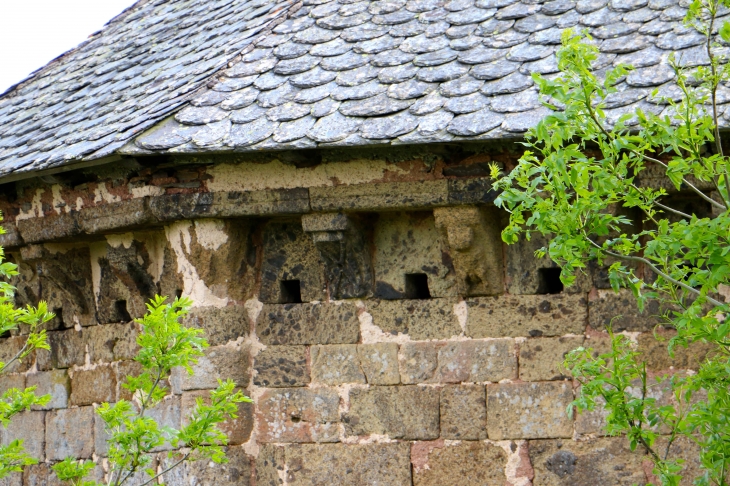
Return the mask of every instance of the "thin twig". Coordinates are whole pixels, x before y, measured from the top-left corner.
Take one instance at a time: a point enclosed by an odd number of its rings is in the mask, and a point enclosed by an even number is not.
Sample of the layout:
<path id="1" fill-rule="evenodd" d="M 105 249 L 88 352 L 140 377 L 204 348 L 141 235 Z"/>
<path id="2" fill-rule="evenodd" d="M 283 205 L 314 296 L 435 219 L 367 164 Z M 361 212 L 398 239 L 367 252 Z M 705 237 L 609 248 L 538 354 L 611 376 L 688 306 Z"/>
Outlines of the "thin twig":
<path id="1" fill-rule="evenodd" d="M 145 482 L 140 485 L 141 486 L 145 486 L 149 484 L 160 477 L 176 467 L 186 460 L 189 457 L 190 453 L 187 453 L 178 461 L 157 475 Z"/>

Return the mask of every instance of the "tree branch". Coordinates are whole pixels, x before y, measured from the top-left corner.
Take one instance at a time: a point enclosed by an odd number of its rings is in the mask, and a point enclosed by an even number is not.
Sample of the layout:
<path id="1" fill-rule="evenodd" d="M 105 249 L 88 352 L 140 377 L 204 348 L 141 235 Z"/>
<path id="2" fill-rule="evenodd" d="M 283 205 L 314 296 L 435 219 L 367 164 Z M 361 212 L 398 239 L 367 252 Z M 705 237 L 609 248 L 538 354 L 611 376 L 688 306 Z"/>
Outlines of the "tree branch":
<path id="1" fill-rule="evenodd" d="M 140 486 L 145 486 L 151 483 L 176 467 L 186 460 L 189 457 L 190 453 L 187 453 L 178 461 L 163 471 L 147 481 L 141 484 Z"/>

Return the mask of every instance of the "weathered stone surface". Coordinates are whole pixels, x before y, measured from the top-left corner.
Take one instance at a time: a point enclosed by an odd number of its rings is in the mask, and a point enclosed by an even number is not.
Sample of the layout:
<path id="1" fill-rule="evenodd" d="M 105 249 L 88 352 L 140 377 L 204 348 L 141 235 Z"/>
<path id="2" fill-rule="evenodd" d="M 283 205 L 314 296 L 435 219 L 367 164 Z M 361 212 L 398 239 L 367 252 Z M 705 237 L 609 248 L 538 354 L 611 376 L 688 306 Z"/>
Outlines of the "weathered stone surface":
<path id="1" fill-rule="evenodd" d="M 260 442 L 335 442 L 339 440 L 339 397 L 337 390 L 329 388 L 283 388 L 265 390 L 256 402 L 257 428 L 257 436 Z"/>
<path id="2" fill-rule="evenodd" d="M 427 383 L 435 381 L 436 372 L 438 368 L 438 350 L 444 343 L 416 342 L 409 342 L 402 345 L 400 349 L 399 362 L 402 383 L 406 384 Z"/>
<path id="3" fill-rule="evenodd" d="M 180 429 L 182 422 L 182 400 L 180 396 L 174 395 L 168 395 L 166 398 L 155 406 L 149 409 L 148 415 L 163 427 L 167 427 L 175 429 Z M 167 451 L 172 450 L 172 444 L 166 443 L 155 448 L 154 451 Z"/>
<path id="4" fill-rule="evenodd" d="M 510 484 L 505 482 L 505 471 L 507 460 L 505 451 L 500 446 L 479 442 L 469 442 L 465 441 L 451 445 L 436 445 L 423 451 L 426 455 L 424 467 L 414 469 L 414 486 L 438 486 L 446 484 L 456 486 L 470 486 L 478 484 L 491 485 Z M 414 449 L 420 444 L 414 444 Z"/>
<path id="5" fill-rule="evenodd" d="M 112 364 L 115 373 L 117 386 L 116 389 L 116 395 L 117 399 L 132 400 L 132 395 L 130 391 L 123 387 L 126 382 L 128 376 L 139 376 L 142 372 L 142 367 L 137 361 L 129 360 L 119 361 Z"/>
<path id="6" fill-rule="evenodd" d="M 649 370 L 687 369 L 698 370 L 701 364 L 713 350 L 713 347 L 705 343 L 699 342 L 692 343 L 687 347 L 681 346 L 677 346 L 673 348 L 674 357 L 670 356 L 668 350 L 669 340 L 673 338 L 677 333 L 673 331 L 655 331 L 654 333 L 648 332 L 639 334 L 637 338 L 638 344 L 638 350 L 641 354 L 641 359 L 645 361 Z"/>
<path id="7" fill-rule="evenodd" d="M 400 377 L 398 363 L 398 345 L 394 343 L 378 343 L 374 344 L 368 344 L 358 345 L 357 350 L 360 366 L 366 378 L 368 384 L 375 385 L 396 385 L 400 383 Z"/>
<path id="8" fill-rule="evenodd" d="M 71 394 L 69 400 L 70 405 L 75 406 L 90 405 L 93 403 L 112 402 L 115 400 L 116 380 L 116 376 L 111 366 L 107 365 L 100 365 L 95 368 L 88 370 L 75 370 L 71 378 Z"/>
<path id="9" fill-rule="evenodd" d="M 16 439 L 22 439 L 25 452 L 32 457 L 42 461 L 44 457 L 45 427 L 45 416 L 46 412 L 40 411 L 25 411 L 14 416 L 8 425 L 0 428 L 0 442 L 3 446 L 7 446 Z"/>
<path id="10" fill-rule="evenodd" d="M 66 370 L 50 370 L 50 371 L 31 374 L 27 375 L 27 383 L 25 386 L 29 387 L 36 386 L 36 395 L 51 395 L 51 399 L 46 405 L 42 406 L 34 405 L 32 410 L 44 410 L 65 408 L 68 407 L 69 397 L 71 389 L 71 383 L 68 374 Z"/>
<path id="11" fill-rule="evenodd" d="M 311 236 L 306 234 L 299 223 L 290 222 L 288 223 L 271 223 L 266 226 L 264 231 L 263 256 L 261 271 L 261 288 L 259 297 L 261 301 L 269 303 L 288 303 L 295 299 L 288 295 L 282 282 L 296 282 L 300 290 L 301 303 L 324 299 L 324 281 L 323 268 L 320 262 L 319 254 L 313 243 Z"/>
<path id="12" fill-rule="evenodd" d="M 662 321 L 657 317 L 660 313 L 659 302 L 649 300 L 643 312 L 639 311 L 636 300 L 629 290 L 622 289 L 618 294 L 610 290 L 599 290 L 597 297 L 590 300 L 588 304 L 588 323 L 595 329 L 604 329 L 610 325 L 615 332 L 627 331 L 650 331 Z"/>
<path id="13" fill-rule="evenodd" d="M 485 341 L 461 341 L 445 343 L 438 351 L 438 367 L 436 377 L 439 382 L 446 383 L 475 382 L 497 382 L 503 379 L 514 379 L 517 371 L 517 361 L 514 341 L 510 339 L 497 339 Z"/>
<path id="14" fill-rule="evenodd" d="M 107 324 L 88 327 L 84 331 L 84 338 L 87 344 L 91 362 L 93 363 L 104 362 L 106 363 L 119 360 L 128 359 L 132 359 L 136 357 L 139 349 L 136 340 L 139 333 L 137 324 L 132 322 L 121 324 Z"/>
<path id="15" fill-rule="evenodd" d="M 447 244 L 457 273 L 459 293 L 464 296 L 489 295 L 503 293 L 503 278 L 502 243 L 500 235 L 499 216 L 495 208 L 488 210 L 470 206 L 434 209 L 434 215 L 437 228 L 441 231 L 442 237 Z"/>
<path id="16" fill-rule="evenodd" d="M 493 440 L 571 437 L 573 432 L 572 420 L 566 415 L 566 410 L 573 397 L 572 385 L 568 382 L 549 382 L 543 383 L 498 384 L 487 386 L 487 398 L 488 416 L 487 429 L 489 438 Z"/>
<path id="17" fill-rule="evenodd" d="M 231 379 L 240 387 L 247 387 L 251 378 L 250 359 L 250 349 L 246 344 L 237 346 L 219 346 L 207 348 L 204 356 L 198 359 L 198 363 L 193 366 L 194 375 L 190 376 L 183 368 L 174 368 L 171 380 L 172 388 L 178 395 L 181 391 L 217 388 L 219 379 L 224 380 Z"/>
<path id="18" fill-rule="evenodd" d="M 365 384 L 366 380 L 365 376 L 359 364 L 356 345 L 328 345 L 324 346 L 312 346 L 311 353 L 312 381 L 329 385 L 338 385 L 346 383 L 356 383 Z"/>
<path id="19" fill-rule="evenodd" d="M 531 338 L 520 344 L 519 359 L 519 376 L 522 381 L 542 381 L 563 379 L 567 377 L 567 372 L 563 366 L 564 359 L 569 352 L 584 344 L 584 339 L 581 335 L 574 337 L 544 338 Z"/>
<path id="20" fill-rule="evenodd" d="M 48 342 L 51 348 L 50 352 L 44 351 L 37 351 L 36 354 L 37 365 L 39 370 L 49 370 L 53 368 L 67 368 L 77 365 L 83 365 L 85 357 L 85 344 L 82 332 L 72 329 L 64 331 L 47 332 Z"/>
<path id="21" fill-rule="evenodd" d="M 4 393 L 8 390 L 13 388 L 21 390 L 25 389 L 26 385 L 26 375 L 22 374 L 10 373 L 3 373 L 0 377 L 0 394 Z"/>
<path id="22" fill-rule="evenodd" d="M 391 300 L 369 301 L 366 308 L 373 318 L 373 324 L 379 327 L 386 333 L 400 333 L 409 334 L 413 340 L 438 339 L 446 339 L 461 334 L 462 330 L 456 317 L 453 313 L 453 307 L 457 300 L 451 299 L 432 299 L 428 300 Z"/>
<path id="23" fill-rule="evenodd" d="M 76 236 L 81 233 L 78 222 L 78 212 L 67 213 L 47 215 L 42 218 L 35 218 L 23 219 L 16 222 L 18 231 L 22 239 L 27 243 L 37 243 L 65 238 L 70 238 Z"/>
<path id="24" fill-rule="evenodd" d="M 70 456 L 82 459 L 90 458 L 94 450 L 94 412 L 93 407 L 81 407 L 68 409 L 54 410 L 46 413 L 45 456 L 47 460 L 62 460 Z"/>
<path id="25" fill-rule="evenodd" d="M 314 187 L 310 188 L 311 208 L 315 211 L 335 211 L 343 209 L 362 210 L 417 208 L 429 207 L 446 203 L 448 196 L 448 187 L 445 180 L 428 181 L 403 183 L 397 182 L 373 184 L 356 184 L 322 188 Z"/>
<path id="26" fill-rule="evenodd" d="M 365 389 L 350 389 L 350 409 L 344 420 L 347 435 L 364 435 L 377 434 L 386 435 L 393 439 L 422 440 L 436 439 L 439 435 L 439 392 L 436 388 L 416 386 L 376 386 Z"/>
<path id="27" fill-rule="evenodd" d="M 21 480 L 23 485 L 28 486 L 64 486 L 55 473 L 51 468 L 49 464 L 43 463 L 32 465 L 24 469 Z"/>
<path id="28" fill-rule="evenodd" d="M 646 483 L 642 465 L 645 455 L 639 452 L 631 452 L 626 439 L 622 437 L 589 440 L 580 442 L 551 440 L 530 441 L 529 450 L 530 459 L 535 472 L 534 485 L 563 486 L 582 484 L 608 484 L 620 486 L 627 486 Z"/>
<path id="29" fill-rule="evenodd" d="M 587 302 L 583 296 L 559 294 L 555 295 L 516 296 L 508 295 L 468 300 L 467 335 L 474 338 L 513 336 L 558 336 L 568 334 L 582 334 L 585 330 L 587 314 Z"/>
<path id="30" fill-rule="evenodd" d="M 0 360 L 4 363 L 8 363 L 22 350 L 27 338 L 24 336 L 14 336 L 3 339 L 0 339 Z M 25 372 L 32 366 L 33 356 L 30 355 L 21 361 L 17 361 L 9 366 L 7 372 Z M 35 352 L 39 357 L 48 355 L 49 353 L 45 350 L 39 350 Z"/>
<path id="31" fill-rule="evenodd" d="M 211 346 L 215 346 L 225 344 L 230 341 L 234 341 L 241 337 L 246 337 L 249 333 L 249 322 L 247 317 L 247 313 L 244 307 L 240 306 L 215 307 L 210 306 L 208 307 L 196 307 L 190 310 L 190 314 L 182 321 L 187 325 L 202 328 L 205 332 L 205 336 Z"/>
<path id="32" fill-rule="evenodd" d="M 487 421 L 486 390 L 483 385 L 451 385 L 441 388 L 440 405 L 440 419 L 441 437 L 445 439 L 462 440 L 482 440 L 487 438 L 486 425 Z"/>
<path id="33" fill-rule="evenodd" d="M 252 460 L 240 446 L 231 446 L 224 449 L 228 462 L 224 464 L 216 464 L 209 461 L 187 461 L 171 471 L 164 476 L 165 484 L 171 484 L 205 486 L 247 486 L 251 484 L 252 474 Z M 160 454 L 160 459 L 163 469 L 170 466 L 178 459 L 175 457 L 169 457 L 165 454 Z"/>
<path id="34" fill-rule="evenodd" d="M 318 444 L 304 444 L 281 447 L 277 455 L 269 454 L 269 457 L 277 457 L 278 461 L 270 460 L 273 469 L 287 470 L 286 478 L 287 484 L 298 485 L 315 485 L 322 486 L 330 484 L 367 485 L 376 485 L 411 486 L 410 447 L 408 443 L 390 443 L 385 444 L 350 445 Z M 261 482 L 260 476 L 257 484 L 266 486 L 278 484 L 278 477 L 271 474 L 265 478 L 268 482 Z"/>
<path id="35" fill-rule="evenodd" d="M 151 223 L 155 219 L 152 213 L 149 209 L 144 198 L 137 198 L 114 203 L 109 203 L 102 205 L 84 208 L 80 211 L 78 222 L 81 230 L 89 234 L 97 234 L 106 232 L 112 230 L 117 230 L 123 228 L 133 228 Z"/>
<path id="36" fill-rule="evenodd" d="M 261 342 L 267 345 L 339 344 L 357 343 L 359 336 L 359 324 L 356 308 L 351 303 L 311 304 L 264 305 L 263 309 L 256 324 L 257 333 Z"/>
<path id="37" fill-rule="evenodd" d="M 308 190 L 304 188 L 254 191 L 241 192 L 237 191 L 227 192 L 218 192 L 213 194 L 213 211 L 220 217 L 232 217 L 266 215 L 297 214 L 307 212 L 309 208 Z"/>
<path id="38" fill-rule="evenodd" d="M 253 428 L 253 404 L 242 402 L 237 405 L 237 418 L 226 420 L 217 426 L 227 435 L 229 441 L 229 445 L 237 445 L 248 441 L 251 435 Z M 202 399 L 204 404 L 210 405 L 210 391 L 201 391 L 184 392 L 181 398 L 180 408 L 181 412 L 181 425 L 185 427 L 189 423 L 188 419 L 196 407 L 196 401 L 198 398 Z"/>
<path id="39" fill-rule="evenodd" d="M 285 387 L 304 386 L 310 382 L 310 372 L 307 363 L 307 348 L 303 346 L 269 346 L 256 355 L 254 365 L 255 374 L 253 379 L 254 385 L 268 387 Z"/>

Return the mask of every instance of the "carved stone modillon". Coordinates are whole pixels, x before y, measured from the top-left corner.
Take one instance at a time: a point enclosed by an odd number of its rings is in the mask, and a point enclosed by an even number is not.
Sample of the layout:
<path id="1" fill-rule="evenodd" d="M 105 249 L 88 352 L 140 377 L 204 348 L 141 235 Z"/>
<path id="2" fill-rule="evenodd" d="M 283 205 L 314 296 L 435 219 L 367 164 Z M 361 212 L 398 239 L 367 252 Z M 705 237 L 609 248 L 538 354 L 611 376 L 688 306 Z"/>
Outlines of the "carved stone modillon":
<path id="1" fill-rule="evenodd" d="M 454 207 L 435 208 L 434 214 L 437 227 L 442 234 L 448 247 L 458 279 L 459 293 L 464 296 L 493 295 L 504 293 L 502 244 L 500 236 L 499 217 L 495 207 L 458 206 Z"/>
<path id="2" fill-rule="evenodd" d="M 369 295 L 372 290 L 373 280 L 370 253 L 360 228 L 357 223 L 352 217 L 339 213 L 306 214 L 302 218 L 302 224 L 305 232 L 312 233 L 313 239 L 324 265 L 329 290 L 330 298 L 335 299 L 341 299 L 363 297 Z"/>

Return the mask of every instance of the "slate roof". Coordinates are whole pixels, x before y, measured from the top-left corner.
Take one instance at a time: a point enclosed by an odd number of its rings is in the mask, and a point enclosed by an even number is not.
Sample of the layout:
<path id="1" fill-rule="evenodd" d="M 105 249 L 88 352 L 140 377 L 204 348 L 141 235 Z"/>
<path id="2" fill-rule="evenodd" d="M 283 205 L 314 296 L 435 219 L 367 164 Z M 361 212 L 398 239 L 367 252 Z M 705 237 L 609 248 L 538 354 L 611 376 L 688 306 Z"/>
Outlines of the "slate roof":
<path id="1" fill-rule="evenodd" d="M 269 150 L 374 144 L 405 144 L 518 137 L 545 114 L 529 74 L 534 71 L 548 75 L 557 71 L 555 55 L 563 28 L 589 29 L 602 53 L 595 67 L 600 70 L 622 62 L 636 66 L 606 103 L 610 118 L 639 106 L 656 114 L 669 109 L 661 96 L 678 97 L 672 73 L 664 61 L 674 51 L 686 66 L 706 63 L 702 36 L 681 24 L 686 11 L 685 0 L 482 0 L 304 0 L 302 8 L 288 0 L 159 0 L 140 3 L 81 47 L 53 63 L 0 99 L 0 176 L 15 171 L 39 169 L 113 153 L 141 153 Z M 724 85 L 718 94 L 723 114 L 730 92 Z M 659 97 L 650 95 L 659 86 Z M 231 63 L 234 53 L 244 52 Z"/>

